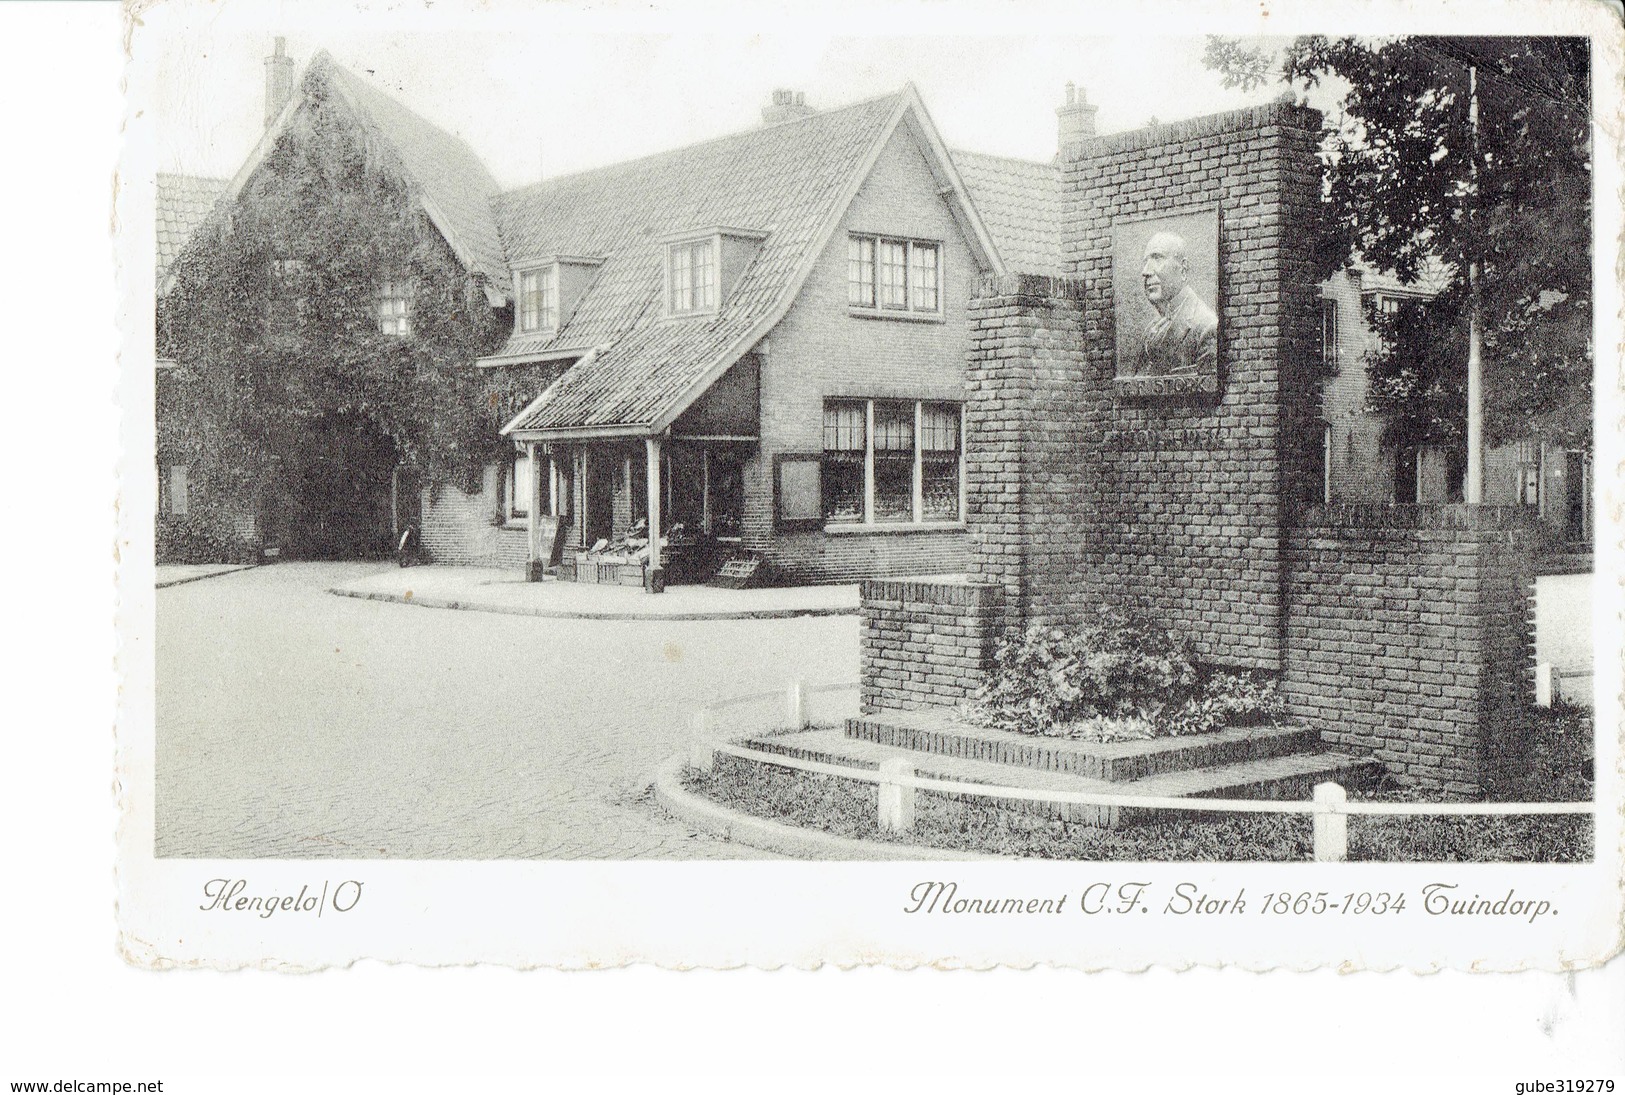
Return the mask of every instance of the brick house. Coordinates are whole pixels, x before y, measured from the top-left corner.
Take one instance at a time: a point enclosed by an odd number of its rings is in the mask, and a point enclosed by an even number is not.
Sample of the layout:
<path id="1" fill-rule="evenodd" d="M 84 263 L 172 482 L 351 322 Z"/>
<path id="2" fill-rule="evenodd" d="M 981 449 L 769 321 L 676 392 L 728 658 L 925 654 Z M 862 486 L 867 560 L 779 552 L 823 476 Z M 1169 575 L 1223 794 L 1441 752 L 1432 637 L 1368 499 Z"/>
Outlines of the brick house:
<path id="1" fill-rule="evenodd" d="M 797 94 L 776 91 L 759 129 L 504 192 L 467 145 L 320 53 L 298 81 L 280 43 L 267 62 L 266 136 L 212 205 L 217 222 L 269 184 L 278 148 L 299 138 L 315 110 L 329 111 L 349 141 L 399 181 L 400 201 L 484 313 L 462 320 L 482 349 L 460 365 L 494 386 L 523 393 L 504 431 L 515 456 L 490 462 L 475 482 L 431 481 L 419 491 L 376 468 L 389 457 L 389 439 L 357 450 L 371 472 L 321 510 L 292 515 L 192 474 L 179 514 L 167 503 L 159 525 L 222 513 L 233 536 L 259 547 L 279 547 L 312 522 L 355 534 L 305 543 L 305 555 L 342 543 L 379 545 L 414 523 L 436 562 L 523 567 L 531 553 L 531 513 L 555 520 L 560 550 L 621 536 L 637 521 L 655 519 L 710 561 L 744 552 L 764 560 L 782 581 L 819 581 L 964 568 L 966 300 L 982 274 L 1056 268 L 1060 245 L 1048 207 L 1059 204 L 1053 168 L 947 150 L 914 89 L 818 113 Z M 389 353 L 376 334 L 411 342 L 421 296 L 392 290 L 387 278 L 351 288 L 379 314 L 354 354 Z M 344 424 L 333 441 L 341 464 L 353 440 Z M 162 255 L 168 285 L 184 256 Z M 169 478 L 196 470 L 171 462 Z M 199 189 L 187 208 L 209 204 Z"/>
<path id="2" fill-rule="evenodd" d="M 283 553 L 319 557 L 385 554 L 401 528 L 414 520 L 418 493 L 402 478 L 401 453 L 409 438 L 402 424 L 366 411 L 371 392 L 357 386 L 355 403 L 305 424 L 304 460 L 294 465 L 279 453 L 253 464 L 226 450 L 252 450 L 266 443 L 240 415 L 223 438 L 206 405 L 252 353 L 260 370 L 273 358 L 321 352 L 397 376 L 459 366 L 500 339 L 494 313 L 507 306 L 506 268 L 490 205 L 498 185 L 463 141 L 423 120 L 320 52 L 298 80 L 280 38 L 266 64 L 265 130 L 253 151 L 234 177 L 217 185 L 192 182 L 158 188 L 159 374 L 157 393 L 160 504 L 156 530 L 159 561 Z M 341 267 L 317 265 L 332 254 L 332 242 L 311 238 L 303 222 L 358 211 L 393 222 L 393 259 L 381 260 L 382 237 L 344 240 L 364 264 L 346 271 L 342 284 L 322 284 L 321 308 L 311 307 L 313 285 Z M 251 251 L 242 225 L 278 216 L 274 254 Z M 199 330 L 228 350 L 207 359 L 195 349 Z M 269 418 L 287 409 L 260 406 L 257 417 Z M 233 282 L 223 296 L 211 278 Z M 325 166 L 311 157 L 333 156 Z"/>
<path id="3" fill-rule="evenodd" d="M 818 582 L 885 574 L 952 571 L 964 568 L 964 365 L 968 345 L 966 301 L 982 274 L 1055 263 L 1055 238 L 1033 238 L 1029 203 L 1055 201 L 1053 172 L 1036 176 L 1021 162 L 946 151 L 915 91 L 815 114 L 791 93 L 778 93 L 758 130 L 505 193 L 495 204 L 520 301 L 512 338 L 481 367 L 563 359 L 572 365 L 504 428 L 524 450 L 505 478 L 509 511 L 518 520 L 534 505 L 558 519 L 563 551 L 618 536 L 638 519 L 681 527 L 676 543 L 702 541 L 765 559 L 784 581 Z"/>
<path id="4" fill-rule="evenodd" d="M 1406 284 L 1384 272 L 1371 270 L 1356 262 L 1325 281 L 1321 287 L 1322 326 L 1320 352 L 1324 378 L 1322 411 L 1325 455 L 1325 501 L 1335 503 L 1460 503 L 1464 469 L 1439 448 L 1396 450 L 1382 446 L 1383 421 L 1366 408 L 1369 383 L 1365 356 L 1378 348 L 1378 338 L 1367 319 L 1367 308 L 1394 309 L 1429 298 L 1442 289 L 1449 274 L 1441 269 L 1428 270 L 1416 283 Z M 1537 513 L 1551 540 L 1574 544 L 1588 543 L 1592 537 L 1591 468 L 1589 454 L 1534 440 L 1491 447 L 1485 452 L 1484 504 L 1528 507 Z"/>

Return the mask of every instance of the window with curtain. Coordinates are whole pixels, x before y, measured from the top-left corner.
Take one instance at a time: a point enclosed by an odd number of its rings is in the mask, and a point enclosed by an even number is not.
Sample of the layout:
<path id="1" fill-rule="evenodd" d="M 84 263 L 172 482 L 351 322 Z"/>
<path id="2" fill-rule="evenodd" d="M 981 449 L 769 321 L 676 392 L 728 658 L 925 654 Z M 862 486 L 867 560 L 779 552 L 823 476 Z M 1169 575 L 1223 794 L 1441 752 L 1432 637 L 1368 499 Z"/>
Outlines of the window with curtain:
<path id="1" fill-rule="evenodd" d="M 887 400 L 835 399 L 824 404 L 824 452 L 820 473 L 824 520 L 829 523 L 950 523 L 962 520 L 963 434 L 960 403 Z"/>
<path id="2" fill-rule="evenodd" d="M 920 426 L 922 521 L 960 521 L 961 411 L 957 404 L 929 403 L 922 405 Z"/>
<path id="3" fill-rule="evenodd" d="M 874 507 L 872 520 L 876 522 L 905 522 L 914 520 L 914 484 L 916 437 L 915 404 L 877 401 L 873 404 L 874 424 Z"/>
<path id="4" fill-rule="evenodd" d="M 831 522 L 862 522 L 865 518 L 867 430 L 867 404 L 862 401 L 828 401 L 824 408 L 823 439 L 824 456 L 821 478 L 824 520 Z"/>

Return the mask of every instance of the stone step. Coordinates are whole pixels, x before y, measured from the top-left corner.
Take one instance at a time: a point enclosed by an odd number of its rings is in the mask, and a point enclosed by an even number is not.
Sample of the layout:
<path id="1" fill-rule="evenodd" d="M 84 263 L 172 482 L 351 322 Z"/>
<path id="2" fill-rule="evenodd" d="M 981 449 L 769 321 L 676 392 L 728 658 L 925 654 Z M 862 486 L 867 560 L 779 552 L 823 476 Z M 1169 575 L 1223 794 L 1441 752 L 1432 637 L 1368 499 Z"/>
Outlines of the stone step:
<path id="1" fill-rule="evenodd" d="M 819 729 L 759 737 L 746 743 L 751 748 L 828 764 L 873 770 L 889 759 L 907 758 L 921 776 L 1034 790 L 1052 790 L 1128 796 L 1308 800 L 1315 784 L 1331 779 L 1354 791 L 1373 787 L 1383 772 L 1380 763 L 1340 753 L 1314 752 L 1265 757 L 1203 769 L 1167 772 L 1131 781 L 1110 782 L 1073 773 L 925 752 L 849 737 L 836 729 Z M 947 795 L 949 799 L 974 798 L 1005 809 L 1108 828 L 1155 819 L 1213 816 L 1165 809 L 1036 802 L 1026 800 Z"/>
<path id="2" fill-rule="evenodd" d="M 1112 794 L 1116 789 L 1111 783 L 1066 772 L 1020 767 L 991 761 L 924 753 L 847 736 L 841 729 L 824 728 L 756 738 L 744 743 L 752 748 L 818 762 L 870 770 L 876 769 L 885 761 L 906 757 L 921 776 L 975 783 L 994 784 L 1031 790 L 1056 790 Z M 1110 828 L 1118 822 L 1114 808 L 1037 802 L 1015 799 L 982 799 L 1013 811 L 1041 815 Z"/>
<path id="3" fill-rule="evenodd" d="M 1233 728 L 1206 734 L 1104 743 L 1046 737 L 978 727 L 965 723 L 949 708 L 861 716 L 847 721 L 846 735 L 853 738 L 934 755 L 984 761 L 1039 770 L 1062 772 L 1117 783 L 1170 773 L 1321 749 L 1318 732 L 1302 726 L 1262 726 Z"/>
<path id="4" fill-rule="evenodd" d="M 1138 780 L 1125 786 L 1125 793 L 1159 797 L 1232 798 L 1275 800 L 1310 800 L 1315 784 L 1328 781 L 1339 783 L 1349 792 L 1373 789 L 1385 773 L 1381 763 L 1373 759 L 1329 751 L 1286 755 L 1202 769 L 1165 773 Z"/>

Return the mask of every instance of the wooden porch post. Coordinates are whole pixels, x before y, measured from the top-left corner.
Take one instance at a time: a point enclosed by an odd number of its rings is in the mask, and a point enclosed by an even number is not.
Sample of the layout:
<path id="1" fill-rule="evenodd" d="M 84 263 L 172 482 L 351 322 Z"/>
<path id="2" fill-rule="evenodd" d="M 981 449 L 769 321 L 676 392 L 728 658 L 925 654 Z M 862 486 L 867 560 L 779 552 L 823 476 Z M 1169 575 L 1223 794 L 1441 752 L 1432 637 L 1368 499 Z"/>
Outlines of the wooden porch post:
<path id="1" fill-rule="evenodd" d="M 538 457 L 538 446 L 535 441 L 525 442 L 525 453 L 530 476 L 528 488 L 527 546 L 527 581 L 542 582 L 547 561 L 543 555 L 541 547 L 541 522 L 543 491 L 542 486 L 541 463 Z"/>
<path id="2" fill-rule="evenodd" d="M 649 436 L 646 440 L 647 471 L 646 477 L 648 525 L 650 556 L 646 577 L 646 590 L 651 593 L 663 593 L 665 586 L 665 573 L 661 565 L 660 543 L 662 530 L 660 477 L 661 465 L 661 438 Z"/>

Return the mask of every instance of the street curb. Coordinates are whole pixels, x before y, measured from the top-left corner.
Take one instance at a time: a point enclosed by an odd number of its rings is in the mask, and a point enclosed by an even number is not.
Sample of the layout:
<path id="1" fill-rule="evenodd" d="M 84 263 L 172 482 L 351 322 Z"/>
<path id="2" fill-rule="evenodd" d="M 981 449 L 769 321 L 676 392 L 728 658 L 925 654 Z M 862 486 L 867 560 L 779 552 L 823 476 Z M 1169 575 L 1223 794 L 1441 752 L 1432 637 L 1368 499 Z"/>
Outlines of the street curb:
<path id="1" fill-rule="evenodd" d="M 177 578 L 166 581 L 155 581 L 154 589 L 162 589 L 225 576 L 231 574 L 255 568 L 262 564 L 243 564 L 241 565 L 232 565 L 228 568 L 209 573 Z"/>
<path id="2" fill-rule="evenodd" d="M 703 621 L 788 619 L 793 618 L 859 615 L 859 607 L 748 610 L 740 612 L 688 612 L 666 613 L 600 612 L 561 610 L 465 601 L 429 596 L 422 597 L 330 586 L 327 592 L 337 596 L 422 607 L 557 619 L 617 621 Z"/>
<path id="3" fill-rule="evenodd" d="M 720 839 L 801 859 L 875 861 L 992 861 L 999 857 L 912 845 L 894 844 L 841 837 L 748 815 L 699 796 L 682 788 L 681 777 L 687 763 L 680 755 L 667 760 L 658 771 L 654 785 L 655 800 L 684 823 L 704 833 Z"/>

